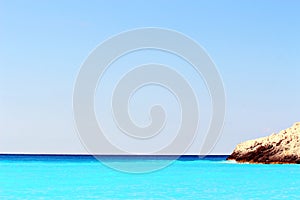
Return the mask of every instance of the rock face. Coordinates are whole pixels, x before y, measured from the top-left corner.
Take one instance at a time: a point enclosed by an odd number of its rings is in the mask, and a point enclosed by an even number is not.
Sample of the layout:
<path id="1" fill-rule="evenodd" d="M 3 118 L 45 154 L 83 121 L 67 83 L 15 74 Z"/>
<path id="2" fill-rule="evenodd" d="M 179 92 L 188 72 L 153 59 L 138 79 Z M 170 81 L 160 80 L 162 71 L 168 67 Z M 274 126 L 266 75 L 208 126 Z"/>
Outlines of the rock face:
<path id="1" fill-rule="evenodd" d="M 238 162 L 260 163 L 269 164 L 276 163 L 280 164 L 289 163 L 300 164 L 300 122 L 293 124 L 292 127 L 282 131 L 277 134 L 273 134 L 267 137 L 257 139 L 248 141 L 238 144 L 234 151 L 226 160 L 234 160 Z"/>

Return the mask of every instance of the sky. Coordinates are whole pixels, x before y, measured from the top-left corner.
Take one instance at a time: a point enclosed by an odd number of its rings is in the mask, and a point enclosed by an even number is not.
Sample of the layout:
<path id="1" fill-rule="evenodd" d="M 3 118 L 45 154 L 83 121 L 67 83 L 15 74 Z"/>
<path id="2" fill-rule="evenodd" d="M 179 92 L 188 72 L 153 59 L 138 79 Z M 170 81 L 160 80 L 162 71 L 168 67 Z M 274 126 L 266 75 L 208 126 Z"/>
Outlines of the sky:
<path id="1" fill-rule="evenodd" d="M 12 1 L 1 1 L 0 6 L 0 153 L 85 153 L 86 151 L 79 139 L 74 122 L 72 103 L 73 88 L 81 66 L 92 50 L 109 37 L 128 30 L 146 27 L 155 27 L 171 29 L 182 33 L 192 38 L 204 48 L 216 65 L 222 78 L 226 93 L 226 116 L 222 134 L 211 153 L 216 154 L 229 154 L 237 144 L 243 141 L 269 135 L 289 127 L 295 122 L 300 121 L 300 95 L 299 91 L 300 57 L 300 3 L 296 1 L 282 1 L 276 0 L 254 1 L 149 1 Z M 202 79 L 198 77 L 177 58 L 158 52 L 146 51 L 140 54 L 132 55 L 111 67 L 102 81 L 108 86 L 104 91 L 109 91 L 124 65 L 137 64 L 154 61 L 167 63 L 174 66 L 193 86 L 201 100 L 200 106 L 205 123 L 209 121 L 209 97 Z M 172 97 L 158 88 L 149 87 L 145 92 L 146 98 L 142 93 L 135 96 L 130 105 L 135 120 L 142 124 L 147 122 L 147 113 L 143 108 L 145 104 L 149 105 L 149 95 L 156 91 L 166 105 Z M 103 108 L 99 99 L 100 85 L 97 90 L 95 107 L 100 116 Z M 201 141 L 197 141 L 188 152 L 195 153 Z M 136 102 L 142 103 L 135 109 Z M 174 116 L 174 124 L 179 121 Z"/>

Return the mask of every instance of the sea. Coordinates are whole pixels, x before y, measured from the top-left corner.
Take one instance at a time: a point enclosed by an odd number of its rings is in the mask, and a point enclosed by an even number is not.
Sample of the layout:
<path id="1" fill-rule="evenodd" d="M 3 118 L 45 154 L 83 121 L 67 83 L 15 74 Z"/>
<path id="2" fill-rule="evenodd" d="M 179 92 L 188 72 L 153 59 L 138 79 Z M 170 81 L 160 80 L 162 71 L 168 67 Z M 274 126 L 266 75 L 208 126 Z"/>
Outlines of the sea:
<path id="1" fill-rule="evenodd" d="M 180 157 L 168 166 L 157 171 L 145 173 L 129 173 L 123 172 L 110 168 L 105 164 L 91 156 L 33 155 L 0 155 L 0 200 L 13 199 L 124 199 L 243 199 L 300 199 L 300 165 L 289 164 L 281 165 L 247 164 L 242 164 L 226 161 L 227 156 L 208 156 L 204 157 L 192 156 L 186 156 Z M 106 158 L 105 162 L 141 162 L 145 164 L 154 163 L 158 164 L 172 158 L 164 157 L 116 157 L 112 156 Z"/>

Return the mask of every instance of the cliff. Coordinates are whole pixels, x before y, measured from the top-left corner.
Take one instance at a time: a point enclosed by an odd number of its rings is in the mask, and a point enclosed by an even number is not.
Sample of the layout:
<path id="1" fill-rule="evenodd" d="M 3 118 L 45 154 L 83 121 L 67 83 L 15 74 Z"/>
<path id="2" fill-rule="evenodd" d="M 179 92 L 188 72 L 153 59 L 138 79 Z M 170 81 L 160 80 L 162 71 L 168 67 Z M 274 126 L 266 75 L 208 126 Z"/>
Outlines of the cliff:
<path id="1" fill-rule="evenodd" d="M 257 139 L 248 141 L 242 143 L 237 145 L 237 146 L 233 152 L 226 160 L 234 160 L 238 162 L 260 163 L 269 164 L 276 163 L 280 164 L 289 163 L 300 164 L 300 122 L 294 124 L 291 128 L 281 131 L 277 134 L 273 134 L 267 137 Z"/>

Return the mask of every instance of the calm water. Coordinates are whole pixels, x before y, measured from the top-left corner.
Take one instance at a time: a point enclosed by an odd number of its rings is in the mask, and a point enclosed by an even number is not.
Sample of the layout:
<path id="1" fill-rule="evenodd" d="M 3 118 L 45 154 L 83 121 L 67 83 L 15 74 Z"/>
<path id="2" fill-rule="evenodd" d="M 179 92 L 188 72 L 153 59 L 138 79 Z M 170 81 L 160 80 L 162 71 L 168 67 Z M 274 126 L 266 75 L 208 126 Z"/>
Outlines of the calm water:
<path id="1" fill-rule="evenodd" d="M 106 167 L 92 157 L 86 156 L 0 156 L 0 199 L 106 199 L 272 199 L 281 199 L 285 198 L 294 199 L 300 199 L 300 165 L 262 165 L 236 164 L 225 162 L 226 156 L 213 157 L 213 156 L 204 159 L 184 158 L 176 161 L 170 166 L 157 172 L 145 174 L 129 174 L 116 171 Z M 161 162 L 161 160 L 154 160 L 150 158 L 145 158 L 144 162 Z M 121 162 L 126 162 L 119 158 L 114 158 Z M 133 163 L 135 158 L 131 158 Z"/>

